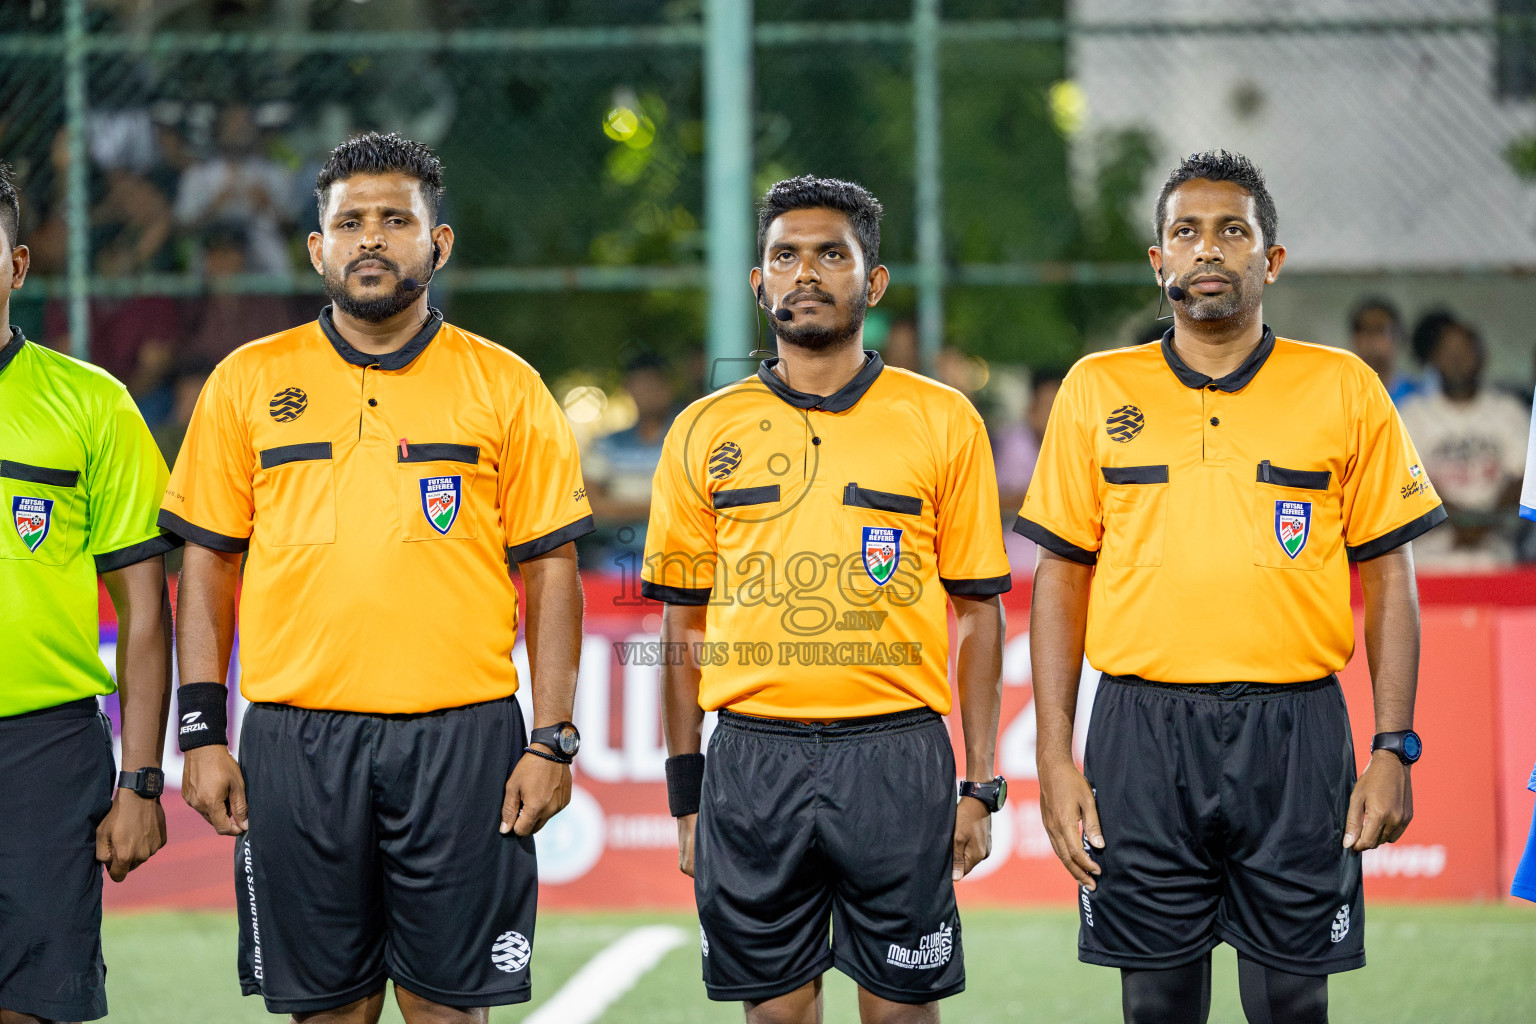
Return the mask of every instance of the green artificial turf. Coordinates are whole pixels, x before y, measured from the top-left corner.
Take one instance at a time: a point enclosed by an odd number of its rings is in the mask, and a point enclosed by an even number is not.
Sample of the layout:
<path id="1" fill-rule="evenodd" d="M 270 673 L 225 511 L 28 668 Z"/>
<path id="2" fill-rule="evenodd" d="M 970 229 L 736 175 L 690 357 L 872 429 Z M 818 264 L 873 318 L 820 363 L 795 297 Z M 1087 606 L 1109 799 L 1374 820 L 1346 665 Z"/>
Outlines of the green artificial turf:
<path id="1" fill-rule="evenodd" d="M 1331 1018 L 1348 1024 L 1464 1024 L 1536 1019 L 1536 909 L 1522 906 L 1403 906 L 1370 908 L 1366 969 L 1335 977 L 1331 984 Z M 1070 910 L 978 910 L 964 914 L 968 990 L 944 1004 L 944 1018 L 955 1024 L 1032 1021 L 1118 1024 L 1118 973 L 1077 963 L 1075 955 L 1076 915 Z M 141 1024 L 272 1021 L 256 998 L 240 998 L 234 969 L 235 919 L 233 913 L 156 913 L 107 916 L 104 931 L 112 1023 Z M 743 1019 L 738 1005 L 708 1003 L 700 981 L 695 919 L 679 914 L 561 914 L 541 919 L 534 962 L 535 1001 L 492 1012 L 493 1024 L 519 1022 L 596 953 L 637 925 L 661 922 L 677 924 L 691 936 L 599 1019 L 605 1024 L 723 1024 Z M 1241 1024 L 1234 957 L 1227 947 L 1217 949 L 1211 1024 Z M 833 971 L 826 987 L 826 1024 L 853 1024 L 857 1019 L 854 985 Z M 391 1005 L 383 1020 L 397 1024 L 401 1018 Z"/>

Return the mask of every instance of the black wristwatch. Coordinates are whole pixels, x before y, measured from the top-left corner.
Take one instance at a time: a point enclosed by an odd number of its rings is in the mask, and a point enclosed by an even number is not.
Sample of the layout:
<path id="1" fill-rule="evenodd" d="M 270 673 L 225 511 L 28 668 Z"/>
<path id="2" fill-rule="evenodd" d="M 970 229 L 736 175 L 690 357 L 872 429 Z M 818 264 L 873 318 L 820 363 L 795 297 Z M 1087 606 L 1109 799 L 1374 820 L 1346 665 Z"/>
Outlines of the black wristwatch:
<path id="1" fill-rule="evenodd" d="M 121 772 L 118 779 L 118 788 L 127 788 L 143 799 L 158 799 L 164 791 L 164 771 L 155 767 L 145 767 L 133 772 Z"/>
<path id="2" fill-rule="evenodd" d="M 1379 749 L 1387 750 L 1396 755 L 1404 765 L 1412 765 L 1420 759 L 1423 749 L 1421 738 L 1412 730 L 1377 734 L 1373 738 L 1371 748 L 1372 753 Z"/>
<path id="3" fill-rule="evenodd" d="M 959 784 L 959 797 L 971 797 L 979 801 L 992 813 L 996 813 L 1005 805 L 1008 787 L 1005 778 L 1000 775 L 988 782 L 982 783 L 963 781 Z"/>
<path id="4" fill-rule="evenodd" d="M 549 726 L 532 730 L 529 735 L 529 745 L 536 743 L 548 747 L 563 763 L 570 763 L 580 749 L 580 733 L 572 722 L 566 721 Z"/>

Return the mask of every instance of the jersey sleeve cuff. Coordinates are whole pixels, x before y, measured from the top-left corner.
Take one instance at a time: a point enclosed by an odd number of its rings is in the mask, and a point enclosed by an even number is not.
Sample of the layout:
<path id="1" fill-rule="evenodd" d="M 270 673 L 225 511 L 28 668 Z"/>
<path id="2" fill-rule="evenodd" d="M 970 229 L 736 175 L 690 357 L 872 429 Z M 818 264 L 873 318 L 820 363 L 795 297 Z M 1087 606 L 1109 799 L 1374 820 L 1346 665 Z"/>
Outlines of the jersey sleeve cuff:
<path id="1" fill-rule="evenodd" d="M 157 523 L 163 530 L 167 530 L 186 541 L 213 550 L 229 553 L 243 553 L 249 548 L 250 537 L 235 537 L 218 533 L 195 525 L 167 510 L 163 509 L 159 513 Z"/>
<path id="2" fill-rule="evenodd" d="M 1373 540 L 1356 547 L 1346 546 L 1349 562 L 1360 562 L 1377 558 L 1413 540 L 1447 520 L 1448 516 L 1443 505 L 1438 505 L 1429 512 Z"/>
<path id="3" fill-rule="evenodd" d="M 180 546 L 184 543 L 181 537 L 169 532 L 162 532 L 160 535 L 127 547 L 93 556 L 97 573 L 104 574 L 118 570 L 156 556 L 160 556 Z"/>
<path id="4" fill-rule="evenodd" d="M 1012 578 L 1009 573 L 997 577 L 981 579 L 949 579 L 941 577 L 940 581 L 947 592 L 953 596 L 984 597 L 993 596 L 1008 592 L 1011 588 Z"/>
<path id="5" fill-rule="evenodd" d="M 1097 558 L 1097 552 L 1084 549 L 1065 540 L 1046 528 L 1019 515 L 1013 527 L 1014 531 L 1061 557 L 1086 565 L 1095 565 Z"/>
<path id="6" fill-rule="evenodd" d="M 711 588 L 691 588 L 673 587 L 641 580 L 641 596 L 646 599 L 672 605 L 697 606 L 708 605 Z"/>
<path id="7" fill-rule="evenodd" d="M 568 543 L 592 533 L 596 530 L 593 515 L 588 515 L 580 519 L 543 536 L 507 548 L 507 556 L 510 563 L 519 563 L 546 554 Z"/>

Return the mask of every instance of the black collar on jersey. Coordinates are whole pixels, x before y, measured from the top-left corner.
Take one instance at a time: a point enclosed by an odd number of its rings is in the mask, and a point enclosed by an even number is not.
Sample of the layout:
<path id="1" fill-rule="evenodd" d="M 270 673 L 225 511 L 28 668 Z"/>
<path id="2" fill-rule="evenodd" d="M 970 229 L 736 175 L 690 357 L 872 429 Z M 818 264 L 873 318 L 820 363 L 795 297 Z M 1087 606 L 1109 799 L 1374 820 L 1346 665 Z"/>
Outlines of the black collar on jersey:
<path id="1" fill-rule="evenodd" d="M 852 379 L 834 394 L 827 396 L 812 395 L 794 390 L 772 369 L 779 361 L 779 357 L 762 360 L 757 376 L 771 391 L 788 404 L 799 409 L 826 411 L 837 413 L 846 411 L 854 406 L 870 388 L 885 366 L 878 352 L 864 350 L 865 365 Z"/>
<path id="2" fill-rule="evenodd" d="M 323 332 L 341 357 L 353 365 L 365 367 L 377 365 L 381 369 L 394 371 L 406 368 L 422 352 L 444 323 L 443 313 L 429 306 L 429 317 L 420 330 L 401 348 L 383 355 L 373 355 L 361 352 L 349 344 L 335 328 L 333 320 L 333 308 L 328 305 L 320 312 L 318 321 Z"/>
<path id="3" fill-rule="evenodd" d="M 1201 389 L 1214 385 L 1216 389 L 1230 393 L 1239 391 L 1252 381 L 1272 353 L 1275 346 L 1275 337 L 1268 325 L 1263 325 L 1263 333 L 1259 344 L 1234 371 L 1219 379 L 1212 378 L 1189 367 L 1175 350 L 1173 343 L 1174 329 L 1170 328 L 1165 334 L 1161 343 L 1161 350 L 1167 364 L 1182 384 L 1193 389 Z"/>
<path id="4" fill-rule="evenodd" d="M 0 371 L 4 370 L 27 341 L 19 327 L 11 326 L 11 338 L 0 351 Z"/>

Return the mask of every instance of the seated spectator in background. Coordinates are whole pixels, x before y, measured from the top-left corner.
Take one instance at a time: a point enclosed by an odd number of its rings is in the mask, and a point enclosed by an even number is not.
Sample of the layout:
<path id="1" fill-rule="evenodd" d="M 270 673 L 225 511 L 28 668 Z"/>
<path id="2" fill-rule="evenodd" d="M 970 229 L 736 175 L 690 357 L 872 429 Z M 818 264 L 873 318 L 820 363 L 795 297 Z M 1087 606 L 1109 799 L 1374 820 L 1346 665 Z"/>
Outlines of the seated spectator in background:
<path id="1" fill-rule="evenodd" d="M 179 452 L 200 394 L 215 364 L 193 358 L 179 362 L 170 381 L 170 412 L 162 422 L 151 431 L 168 465 L 173 463 Z"/>
<path id="2" fill-rule="evenodd" d="M 174 270 L 174 258 L 170 242 L 173 224 L 170 202 L 145 176 L 123 167 L 111 167 L 105 172 L 106 192 L 90 212 L 91 234 L 98 272 L 106 276 L 121 276 Z"/>
<path id="3" fill-rule="evenodd" d="M 1413 378 L 1399 373 L 1397 367 L 1399 352 L 1403 339 L 1403 327 L 1401 318 L 1396 307 L 1384 299 L 1368 298 L 1357 304 L 1351 315 L 1351 348 L 1378 375 L 1394 404 L 1401 405 L 1403 400 L 1420 389 L 1421 383 Z"/>
<path id="4" fill-rule="evenodd" d="M 1409 337 L 1411 351 L 1420 368 L 1416 392 L 1433 392 L 1439 390 L 1440 382 L 1432 361 L 1432 353 L 1442 332 L 1458 322 L 1454 314 L 1448 309 L 1442 307 L 1433 309 L 1421 316 L 1415 325 Z"/>
<path id="5" fill-rule="evenodd" d="M 623 386 L 636 405 L 637 420 L 633 427 L 601 437 L 582 458 L 582 469 L 599 536 L 605 549 L 597 564 L 603 571 L 617 571 L 622 563 L 616 561 L 628 553 L 643 554 L 654 474 L 660 459 L 665 435 L 675 416 L 674 390 L 664 361 L 646 353 L 631 360 L 626 367 Z"/>
<path id="6" fill-rule="evenodd" d="M 1482 340 L 1472 328 L 1454 321 L 1439 328 L 1428 358 L 1441 384 L 1437 390 L 1410 396 L 1401 407 L 1401 417 L 1423 461 L 1423 467 L 1443 501 L 1450 518 L 1446 526 L 1414 541 L 1415 560 L 1422 566 L 1450 570 L 1489 569 L 1513 563 L 1516 551 L 1510 538 L 1519 523 L 1516 517 L 1529 431 L 1529 414 L 1517 399 L 1483 384 L 1485 356 Z"/>
<path id="7" fill-rule="evenodd" d="M 892 323 L 886 335 L 881 352 L 883 364 L 919 373 L 923 372 L 918 334 L 915 322 L 909 319 L 901 319 Z"/>
<path id="8" fill-rule="evenodd" d="M 1032 372 L 1030 399 L 1022 420 L 993 434 L 994 458 L 997 475 L 1002 519 L 1006 525 L 1004 532 L 1005 546 L 1012 573 L 1016 578 L 1032 578 L 1036 559 L 1036 546 L 1033 541 L 1013 531 L 1011 527 L 1021 508 L 1035 468 L 1051 410 L 1065 374 L 1059 369 L 1042 368 Z"/>
<path id="9" fill-rule="evenodd" d="M 238 223 L 246 226 L 246 265 L 251 273 L 285 275 L 291 268 L 285 233 L 293 218 L 289 205 L 291 193 L 288 170 L 257 151 L 261 135 L 250 106 L 235 103 L 221 110 L 217 127 L 218 156 L 189 166 L 182 178 L 175 206 L 176 221 L 185 229 L 200 233 L 216 223 Z"/>
<path id="10" fill-rule="evenodd" d="M 188 334 L 181 353 L 182 359 L 214 364 L 239 346 L 251 340 L 286 330 L 297 325 L 285 297 L 262 294 L 246 294 L 234 289 L 235 279 L 247 271 L 248 234 L 240 224 L 216 224 L 202 235 L 205 294 L 192 308 Z"/>

